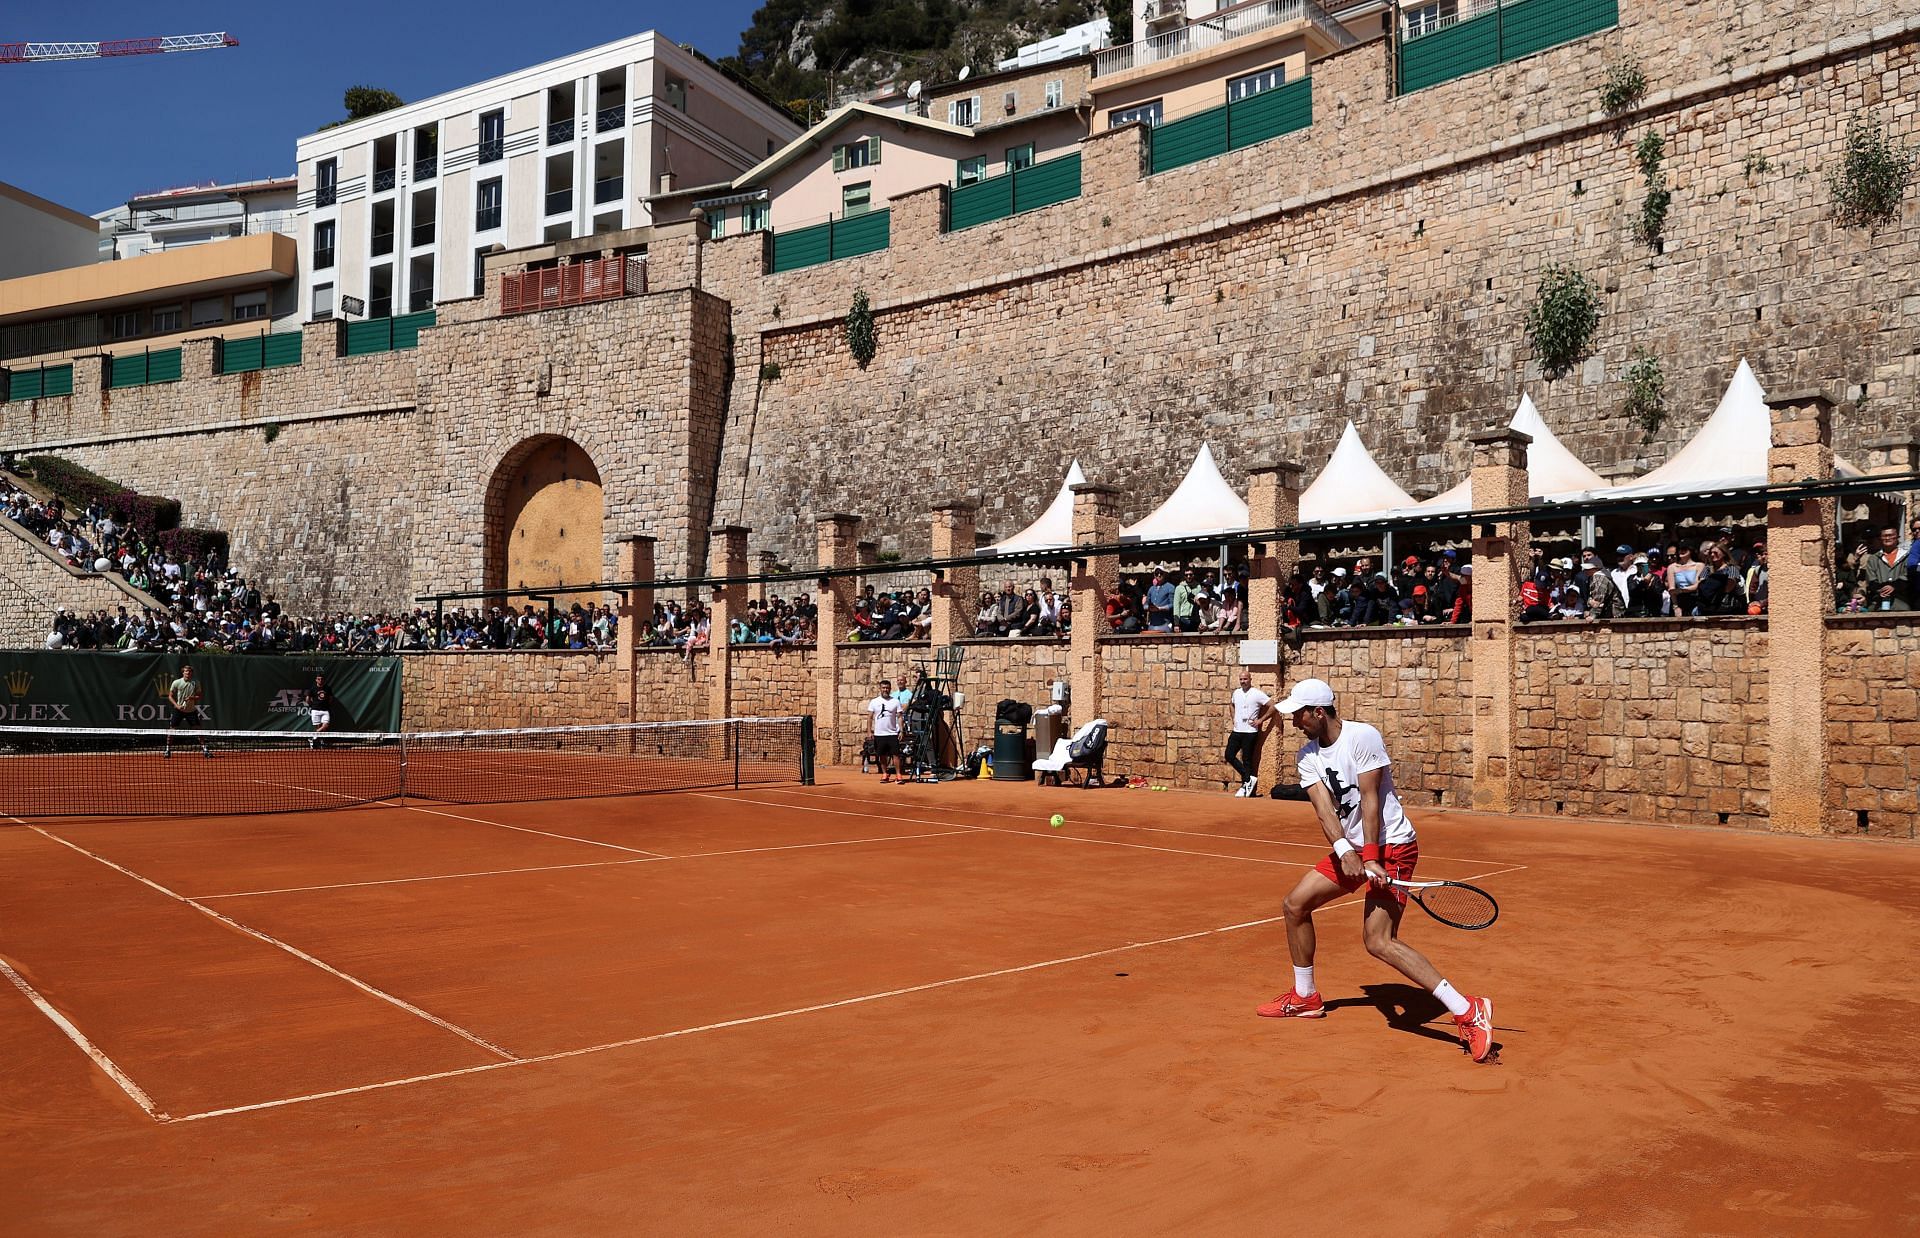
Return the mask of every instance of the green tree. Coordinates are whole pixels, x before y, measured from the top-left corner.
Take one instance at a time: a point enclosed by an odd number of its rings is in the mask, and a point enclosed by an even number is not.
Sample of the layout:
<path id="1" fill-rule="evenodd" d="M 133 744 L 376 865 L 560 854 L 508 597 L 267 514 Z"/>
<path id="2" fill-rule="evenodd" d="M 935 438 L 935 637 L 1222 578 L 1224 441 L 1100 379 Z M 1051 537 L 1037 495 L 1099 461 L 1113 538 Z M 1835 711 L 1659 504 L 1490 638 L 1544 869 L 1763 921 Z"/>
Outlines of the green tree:
<path id="1" fill-rule="evenodd" d="M 346 89 L 343 100 L 348 121 L 355 121 L 403 106 L 405 102 L 398 95 L 388 90 L 366 86 L 355 86 Z"/>

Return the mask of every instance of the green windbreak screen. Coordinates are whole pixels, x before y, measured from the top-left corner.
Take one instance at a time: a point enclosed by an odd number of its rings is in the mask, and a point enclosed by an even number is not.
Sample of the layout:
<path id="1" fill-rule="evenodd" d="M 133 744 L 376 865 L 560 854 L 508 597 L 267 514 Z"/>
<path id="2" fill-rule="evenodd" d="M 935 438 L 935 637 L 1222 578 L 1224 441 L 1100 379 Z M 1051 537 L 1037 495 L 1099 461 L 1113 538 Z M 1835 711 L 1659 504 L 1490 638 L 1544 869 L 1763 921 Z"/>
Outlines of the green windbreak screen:
<path id="1" fill-rule="evenodd" d="M 1309 77 L 1165 124 L 1151 131 L 1150 171 L 1158 173 L 1253 145 L 1309 127 L 1312 122 L 1312 81 Z"/>
<path id="2" fill-rule="evenodd" d="M 224 730 L 303 731 L 311 728 L 300 695 L 316 673 L 324 674 L 338 704 L 333 724 L 335 730 L 394 731 L 401 724 L 401 674 L 399 658 L 286 657 L 255 655 L 174 655 L 82 652 L 0 651 L 0 721 L 17 725 L 141 728 L 165 725 L 171 719 L 165 695 L 183 663 L 190 663 L 203 686 L 207 725 Z"/>
<path id="3" fill-rule="evenodd" d="M 6 375 L 4 397 L 8 400 L 20 400 L 54 396 L 70 395 L 72 390 L 72 365 L 65 365 L 13 371 Z"/>
<path id="4" fill-rule="evenodd" d="M 112 356 L 107 377 L 109 389 L 131 387 L 155 383 L 177 381 L 181 376 L 181 350 L 176 348 Z"/>
<path id="5" fill-rule="evenodd" d="M 952 190 L 949 196 L 948 225 L 950 231 L 964 229 L 1014 214 L 1013 177 L 1008 174 L 978 181 Z"/>
<path id="6" fill-rule="evenodd" d="M 1081 155 L 1077 152 L 952 190 L 949 196 L 947 231 L 958 230 L 1079 197 L 1081 190 Z"/>
<path id="7" fill-rule="evenodd" d="M 871 253 L 887 249 L 890 237 L 890 210 L 881 209 L 826 223 L 773 234 L 772 271 L 776 273 L 797 269 L 837 259 Z"/>
<path id="8" fill-rule="evenodd" d="M 230 339 L 223 342 L 221 350 L 221 373 L 228 374 L 300 364 L 302 357 L 302 332 L 290 331 L 276 334 Z"/>
<path id="9" fill-rule="evenodd" d="M 1619 24 L 1618 0 L 1510 0 L 1493 11 L 1402 42 L 1399 59 L 1400 93 L 1409 93 L 1558 45 Z"/>
<path id="10" fill-rule="evenodd" d="M 436 325 L 436 311 L 428 310 L 402 316 L 349 323 L 347 327 L 346 356 L 357 356 L 417 347 L 419 330 Z"/>
<path id="11" fill-rule="evenodd" d="M 1165 123 L 1152 130 L 1150 168 L 1153 173 L 1159 173 L 1225 153 L 1228 149 L 1227 107 L 1223 105 L 1194 115 Z"/>
<path id="12" fill-rule="evenodd" d="M 888 248 L 890 241 L 890 209 L 881 209 L 833 222 L 833 258 L 840 258 L 867 254 Z"/>

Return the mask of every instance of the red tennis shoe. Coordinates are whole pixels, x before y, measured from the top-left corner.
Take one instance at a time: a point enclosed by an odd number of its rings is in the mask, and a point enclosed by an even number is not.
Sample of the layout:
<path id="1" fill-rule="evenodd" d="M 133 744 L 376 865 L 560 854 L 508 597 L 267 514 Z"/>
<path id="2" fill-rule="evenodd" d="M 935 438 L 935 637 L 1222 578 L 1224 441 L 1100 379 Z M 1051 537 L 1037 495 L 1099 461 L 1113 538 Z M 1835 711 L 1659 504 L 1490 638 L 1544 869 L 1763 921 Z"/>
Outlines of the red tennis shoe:
<path id="1" fill-rule="evenodd" d="M 1257 1008 L 1256 1013 L 1262 1017 L 1325 1018 L 1326 1012 L 1321 996 L 1317 992 L 1303 998 L 1290 989 L 1287 993 Z"/>
<path id="2" fill-rule="evenodd" d="M 1455 1016 L 1455 1024 L 1462 1043 L 1475 1062 L 1485 1062 L 1493 1052 L 1493 1030 L 1492 1002 L 1488 998 L 1463 995 L 1470 1004 L 1470 1008 L 1466 1015 Z"/>

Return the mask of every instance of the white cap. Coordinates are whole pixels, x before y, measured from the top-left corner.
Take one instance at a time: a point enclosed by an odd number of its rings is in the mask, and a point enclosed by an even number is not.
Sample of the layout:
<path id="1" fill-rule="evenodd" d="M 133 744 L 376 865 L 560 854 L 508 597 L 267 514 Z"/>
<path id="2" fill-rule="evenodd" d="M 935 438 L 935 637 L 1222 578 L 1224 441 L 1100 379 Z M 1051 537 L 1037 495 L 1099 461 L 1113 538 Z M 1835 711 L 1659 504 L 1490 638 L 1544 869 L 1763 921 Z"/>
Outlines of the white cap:
<path id="1" fill-rule="evenodd" d="M 1330 686 L 1322 680 L 1309 678 L 1294 685 L 1285 699 L 1276 706 L 1277 713 L 1291 714 L 1308 707 L 1331 707 L 1334 703 L 1334 693 Z"/>

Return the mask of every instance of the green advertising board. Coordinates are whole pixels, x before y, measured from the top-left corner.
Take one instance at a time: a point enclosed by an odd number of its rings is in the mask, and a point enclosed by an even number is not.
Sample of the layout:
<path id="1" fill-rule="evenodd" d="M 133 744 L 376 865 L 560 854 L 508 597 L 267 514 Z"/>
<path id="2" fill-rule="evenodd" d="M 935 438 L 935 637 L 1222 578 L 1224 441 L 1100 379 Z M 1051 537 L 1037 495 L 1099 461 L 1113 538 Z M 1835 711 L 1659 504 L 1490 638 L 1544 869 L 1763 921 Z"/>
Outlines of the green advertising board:
<path id="1" fill-rule="evenodd" d="M 183 664 L 191 664 L 203 686 L 207 726 L 222 730 L 305 731 L 311 726 L 301 696 L 316 674 L 323 674 L 337 701 L 332 730 L 392 732 L 400 729 L 402 678 L 399 658 L 305 657 L 13 651 L 0 651 L 0 722 L 9 725 L 95 727 L 142 729 L 167 726 L 171 716 L 165 694 Z"/>

